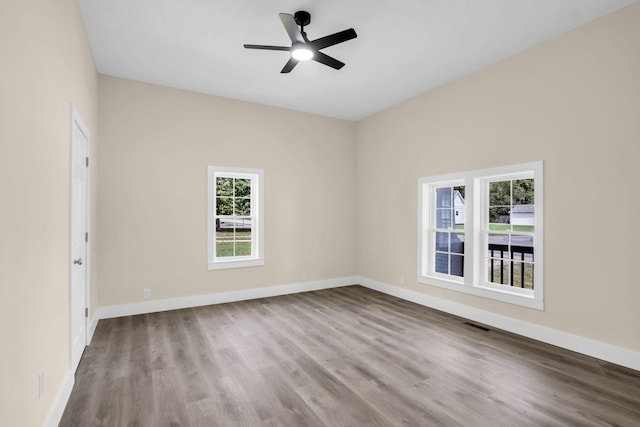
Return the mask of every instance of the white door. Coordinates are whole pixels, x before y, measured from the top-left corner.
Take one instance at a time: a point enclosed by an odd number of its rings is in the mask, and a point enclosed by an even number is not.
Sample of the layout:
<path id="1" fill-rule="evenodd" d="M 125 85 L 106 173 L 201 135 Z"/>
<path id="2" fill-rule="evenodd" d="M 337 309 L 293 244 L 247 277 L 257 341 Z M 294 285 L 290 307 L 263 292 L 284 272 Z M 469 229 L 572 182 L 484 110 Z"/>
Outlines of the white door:
<path id="1" fill-rule="evenodd" d="M 71 166 L 70 235 L 70 321 L 71 371 L 75 372 L 86 345 L 87 320 L 85 311 L 87 308 L 87 269 L 88 223 L 87 219 L 88 209 L 88 133 L 76 111 L 72 107 L 71 142 Z"/>

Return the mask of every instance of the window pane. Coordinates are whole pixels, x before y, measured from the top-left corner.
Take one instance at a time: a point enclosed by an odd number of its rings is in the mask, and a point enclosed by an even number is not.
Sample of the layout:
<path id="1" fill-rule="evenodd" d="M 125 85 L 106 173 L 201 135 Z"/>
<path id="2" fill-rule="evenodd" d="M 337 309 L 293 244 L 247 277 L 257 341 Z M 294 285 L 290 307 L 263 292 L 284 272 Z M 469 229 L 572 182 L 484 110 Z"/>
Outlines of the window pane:
<path id="1" fill-rule="evenodd" d="M 490 234 L 488 237 L 487 257 L 504 258 L 506 259 L 509 258 L 509 236 L 500 234 Z"/>
<path id="2" fill-rule="evenodd" d="M 251 256 L 251 238 L 252 240 L 251 231 L 251 227 L 250 220 L 246 220 L 250 222 L 243 223 L 243 228 L 239 229 L 236 234 L 236 256 Z"/>
<path id="3" fill-rule="evenodd" d="M 511 206 L 511 196 L 510 191 L 511 181 L 499 181 L 497 182 L 491 182 L 489 185 L 489 202 L 490 206 Z"/>
<path id="4" fill-rule="evenodd" d="M 224 224 L 226 228 L 216 233 L 216 257 L 250 256 L 252 253 L 252 247 L 251 243 L 252 239 L 252 234 L 250 220 L 246 221 L 245 228 L 234 228 L 234 225 L 240 225 L 235 222 L 228 221 Z"/>
<path id="5" fill-rule="evenodd" d="M 453 188 L 453 220 L 455 229 L 464 229 L 465 217 L 465 186 L 457 186 Z"/>
<path id="6" fill-rule="evenodd" d="M 451 213 L 452 213 L 451 209 L 436 209 L 436 228 L 444 229 L 448 229 L 452 228 L 451 225 Z"/>
<path id="7" fill-rule="evenodd" d="M 451 259 L 450 274 L 455 276 L 462 277 L 463 277 L 463 272 L 464 268 L 463 267 L 464 257 L 460 255 L 451 255 Z"/>
<path id="8" fill-rule="evenodd" d="M 522 231 L 533 232 L 535 227 L 535 205 L 518 205 L 512 207 L 510 216 L 512 225 L 514 231 Z"/>
<path id="9" fill-rule="evenodd" d="M 238 216 L 250 216 L 251 214 L 251 203 L 250 199 L 235 199 L 235 215 Z"/>
<path id="10" fill-rule="evenodd" d="M 234 222 L 237 234 L 238 233 L 242 231 L 251 231 L 252 225 L 252 219 L 250 218 L 236 218 L 235 217 Z"/>
<path id="11" fill-rule="evenodd" d="M 249 179 L 235 179 L 235 197 L 249 197 L 251 192 L 251 180 Z"/>
<path id="12" fill-rule="evenodd" d="M 436 189 L 437 196 L 436 201 L 436 207 L 439 208 L 452 207 L 452 187 L 442 187 Z"/>
<path id="13" fill-rule="evenodd" d="M 464 254 L 464 234 L 460 233 L 456 233 L 451 235 L 450 240 L 450 249 L 451 253 Z"/>
<path id="14" fill-rule="evenodd" d="M 533 264 L 529 263 L 517 262 L 513 262 L 513 286 L 522 288 L 527 289 L 533 289 Z"/>
<path id="15" fill-rule="evenodd" d="M 521 179 L 519 180 L 513 180 L 513 205 L 534 205 L 534 179 Z"/>
<path id="16" fill-rule="evenodd" d="M 464 213 L 464 208 L 460 209 L 455 209 L 454 212 L 454 223 L 455 229 L 461 230 L 464 229 L 464 224 L 465 220 Z"/>
<path id="17" fill-rule="evenodd" d="M 510 262 L 506 260 L 501 259 L 489 258 L 488 260 L 487 281 L 492 283 L 509 285 L 510 281 Z"/>
<path id="18" fill-rule="evenodd" d="M 233 213 L 233 207 L 232 200 L 234 199 L 229 198 L 219 197 L 217 198 L 216 199 L 216 215 L 232 215 Z"/>
<path id="19" fill-rule="evenodd" d="M 225 219 L 219 219 L 219 228 L 222 230 L 229 231 L 233 231 L 234 229 L 234 224 L 233 220 L 227 218 Z"/>
<path id="20" fill-rule="evenodd" d="M 234 232 L 232 227 L 229 231 L 218 231 L 216 234 L 216 257 L 227 257 L 234 256 Z"/>
<path id="21" fill-rule="evenodd" d="M 439 273 L 448 274 L 449 274 L 449 268 L 448 261 L 449 255 L 445 253 L 435 253 L 435 271 Z"/>
<path id="22" fill-rule="evenodd" d="M 523 235 L 511 235 L 511 251 L 513 259 L 522 260 L 533 261 L 534 240 L 533 236 Z"/>
<path id="23" fill-rule="evenodd" d="M 438 251 L 448 252 L 449 250 L 449 233 L 443 232 L 436 232 L 435 235 L 435 239 L 436 244 L 435 245 L 435 249 Z"/>
<path id="24" fill-rule="evenodd" d="M 218 177 L 216 180 L 216 196 L 233 196 L 233 179 L 231 178 Z"/>
<path id="25" fill-rule="evenodd" d="M 510 230 L 510 207 L 489 207 L 489 230 Z"/>

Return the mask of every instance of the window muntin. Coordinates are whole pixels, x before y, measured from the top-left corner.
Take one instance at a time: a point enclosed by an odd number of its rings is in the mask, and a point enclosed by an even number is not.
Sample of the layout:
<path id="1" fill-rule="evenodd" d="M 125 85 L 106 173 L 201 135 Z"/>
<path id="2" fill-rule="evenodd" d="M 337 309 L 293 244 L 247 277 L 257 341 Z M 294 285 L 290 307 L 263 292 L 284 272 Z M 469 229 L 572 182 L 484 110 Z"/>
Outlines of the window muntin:
<path id="1" fill-rule="evenodd" d="M 423 178 L 419 179 L 419 214 L 418 281 L 424 283 L 538 309 L 543 309 L 542 240 L 542 161 L 524 164 Z M 456 204 L 450 196 L 457 190 L 461 193 L 463 202 Z M 461 275 L 451 269 L 462 258 L 463 271 Z M 458 243 L 459 238 L 461 245 L 456 247 L 452 242 Z"/>
<path id="2" fill-rule="evenodd" d="M 263 185 L 262 180 L 263 174 L 262 170 L 218 167 L 209 166 L 208 248 L 209 269 L 226 268 L 260 265 L 264 265 L 262 230 L 262 191 Z"/>

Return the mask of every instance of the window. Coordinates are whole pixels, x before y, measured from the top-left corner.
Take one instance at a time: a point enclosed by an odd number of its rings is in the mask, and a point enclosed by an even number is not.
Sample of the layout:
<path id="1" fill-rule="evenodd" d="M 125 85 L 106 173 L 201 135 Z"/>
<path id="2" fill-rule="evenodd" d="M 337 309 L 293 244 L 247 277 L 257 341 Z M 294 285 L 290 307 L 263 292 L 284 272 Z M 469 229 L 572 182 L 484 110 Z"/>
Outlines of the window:
<path id="1" fill-rule="evenodd" d="M 208 269 L 216 269 L 255 266 L 264 264 L 263 241 L 263 170 L 219 167 L 208 166 Z"/>
<path id="2" fill-rule="evenodd" d="M 517 177 L 511 175 L 511 179 L 499 178 L 491 178 L 484 180 L 484 185 L 488 199 L 486 204 L 487 210 L 483 220 L 483 239 L 486 250 L 485 254 L 486 278 L 487 283 L 512 286 L 530 290 L 534 290 L 534 279 L 535 205 L 534 199 L 535 193 L 533 173 L 525 173 Z"/>
<path id="3" fill-rule="evenodd" d="M 419 243 L 418 282 L 442 287 L 538 309 L 543 309 L 542 250 L 542 161 L 498 168 L 465 172 L 440 176 L 421 178 L 419 182 Z"/>
<path id="4" fill-rule="evenodd" d="M 434 275 L 446 277 L 452 280 L 461 282 L 464 275 L 464 243 L 465 239 L 464 220 L 460 215 L 460 210 L 464 208 L 464 186 L 459 183 L 438 183 L 433 185 L 430 190 L 431 194 L 429 209 L 428 229 L 429 255 L 427 261 L 430 270 Z"/>

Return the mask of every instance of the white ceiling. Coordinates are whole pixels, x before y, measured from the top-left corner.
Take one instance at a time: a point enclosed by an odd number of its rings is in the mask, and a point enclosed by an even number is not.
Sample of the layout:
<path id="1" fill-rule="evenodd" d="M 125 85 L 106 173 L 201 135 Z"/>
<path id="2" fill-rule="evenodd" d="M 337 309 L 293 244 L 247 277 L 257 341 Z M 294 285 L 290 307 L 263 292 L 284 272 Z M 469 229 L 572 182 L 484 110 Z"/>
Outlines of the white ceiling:
<path id="1" fill-rule="evenodd" d="M 78 0 L 98 72 L 102 74 L 349 120 L 358 120 L 505 58 L 636 1 L 633 0 L 251 0 Z M 358 33 L 358 38 L 322 50 L 347 64 L 338 71 L 313 61 L 301 63 L 289 74 L 279 73 L 289 57 L 287 52 L 243 49 L 243 43 L 289 46 L 290 41 L 278 15 L 282 12 L 293 14 L 297 9 L 311 12 L 311 24 L 305 28 L 311 40 L 352 27 Z"/>

